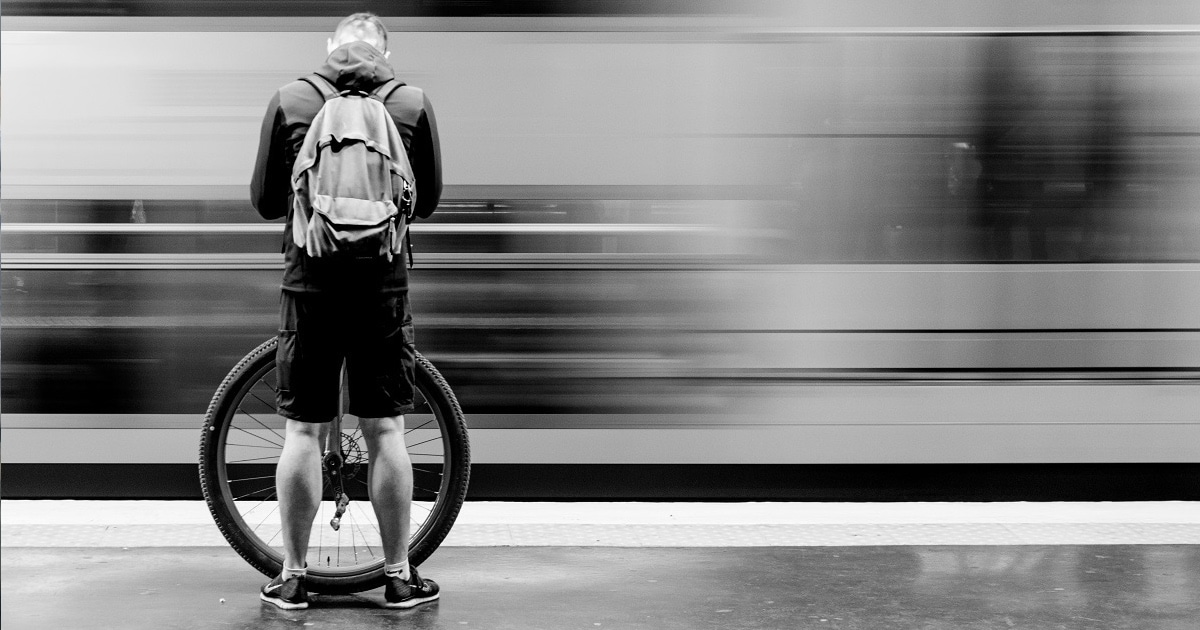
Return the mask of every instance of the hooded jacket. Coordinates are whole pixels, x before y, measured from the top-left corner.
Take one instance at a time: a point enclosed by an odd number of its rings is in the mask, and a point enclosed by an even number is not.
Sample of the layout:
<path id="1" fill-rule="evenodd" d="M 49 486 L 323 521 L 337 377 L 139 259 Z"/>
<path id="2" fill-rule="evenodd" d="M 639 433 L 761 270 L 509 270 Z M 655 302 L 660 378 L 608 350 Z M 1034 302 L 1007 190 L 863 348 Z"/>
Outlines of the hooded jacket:
<path id="1" fill-rule="evenodd" d="M 390 261 L 339 261 L 309 258 L 292 241 L 292 170 L 309 127 L 324 103 L 322 95 L 308 81 L 296 80 L 280 88 L 270 101 L 263 121 L 258 153 L 251 184 L 251 201 L 256 210 L 266 220 L 287 216 L 284 234 L 285 269 L 282 287 L 286 290 L 300 292 L 323 292 L 337 290 L 377 290 L 383 294 L 407 291 L 406 256 L 396 256 Z M 414 216 L 425 219 L 433 213 L 440 199 L 442 185 L 439 141 L 432 106 L 422 90 L 412 86 L 402 86 L 388 95 L 385 106 L 395 123 L 413 169 L 417 193 Z M 337 88 L 371 91 L 396 76 L 384 56 L 370 44 L 360 41 L 347 44 L 332 51 L 324 64 L 317 72 Z"/>

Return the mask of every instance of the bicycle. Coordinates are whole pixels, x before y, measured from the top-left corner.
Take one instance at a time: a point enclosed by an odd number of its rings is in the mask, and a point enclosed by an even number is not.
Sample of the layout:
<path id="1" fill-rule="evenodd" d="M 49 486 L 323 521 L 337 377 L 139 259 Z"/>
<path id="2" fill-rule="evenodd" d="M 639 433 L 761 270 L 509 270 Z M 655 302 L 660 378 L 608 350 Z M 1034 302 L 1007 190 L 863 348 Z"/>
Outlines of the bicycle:
<path id="1" fill-rule="evenodd" d="M 283 441 L 284 418 L 275 414 L 275 357 L 278 339 L 273 338 L 258 346 L 235 365 L 216 391 L 207 411 L 200 448 L 200 480 L 205 498 L 215 522 L 227 541 L 249 564 L 271 578 L 282 570 L 281 529 L 275 490 L 275 467 Z M 357 418 L 339 413 L 322 434 L 324 487 L 321 506 L 314 521 L 309 552 L 316 551 L 317 563 L 310 563 L 306 585 L 316 593 L 341 594 L 369 590 L 384 584 L 381 540 L 372 508 L 363 506 L 367 491 L 366 475 L 367 453 Z M 417 566 L 431 555 L 447 536 L 465 499 L 470 471 L 470 450 L 466 424 L 457 399 L 443 377 L 426 358 L 416 354 L 416 411 L 405 415 L 405 437 L 413 464 L 414 483 L 409 562 Z"/>

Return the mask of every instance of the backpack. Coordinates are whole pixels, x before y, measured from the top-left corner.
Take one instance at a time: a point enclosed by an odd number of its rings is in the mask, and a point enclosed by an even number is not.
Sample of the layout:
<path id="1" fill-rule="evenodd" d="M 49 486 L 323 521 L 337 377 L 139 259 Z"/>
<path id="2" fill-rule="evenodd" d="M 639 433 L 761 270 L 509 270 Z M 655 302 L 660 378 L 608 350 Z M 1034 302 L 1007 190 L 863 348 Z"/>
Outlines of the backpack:
<path id="1" fill-rule="evenodd" d="M 384 105 L 386 97 L 403 84 L 391 79 L 371 93 L 354 90 L 337 91 L 325 78 L 315 74 L 302 79 L 320 91 L 324 101 L 305 136 L 292 172 L 293 207 L 292 236 L 296 245 L 313 258 L 391 258 L 402 253 L 402 241 L 407 235 L 416 199 L 415 180 L 407 154 L 394 122 Z"/>

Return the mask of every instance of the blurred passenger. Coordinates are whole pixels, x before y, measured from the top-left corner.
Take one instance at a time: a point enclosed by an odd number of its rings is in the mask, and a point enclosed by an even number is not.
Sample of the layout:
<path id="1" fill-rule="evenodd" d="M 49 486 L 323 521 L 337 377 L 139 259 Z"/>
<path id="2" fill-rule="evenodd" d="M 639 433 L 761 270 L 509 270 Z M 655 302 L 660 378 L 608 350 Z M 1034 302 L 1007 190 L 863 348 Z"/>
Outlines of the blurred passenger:
<path id="1" fill-rule="evenodd" d="M 1115 216 L 1125 205 L 1132 214 L 1145 213 L 1145 204 L 1129 204 L 1130 200 L 1121 198 L 1125 181 L 1129 176 L 1128 167 L 1123 163 L 1128 154 L 1121 123 L 1122 108 L 1117 91 L 1115 72 L 1116 64 L 1112 53 L 1101 56 L 1094 73 L 1094 84 L 1088 96 L 1090 117 L 1086 139 L 1082 154 L 1085 194 L 1080 252 L 1080 257 L 1085 260 L 1103 259 L 1112 249 L 1104 244 L 1104 234 L 1111 234 L 1116 226 Z M 1134 216 L 1136 220 L 1153 218 Z"/>
<path id="2" fill-rule="evenodd" d="M 147 222 L 147 217 L 143 201 L 139 199 L 133 202 L 130 214 L 130 222 L 133 223 L 143 224 Z"/>
<path id="3" fill-rule="evenodd" d="M 388 157 L 381 180 L 375 181 L 380 152 L 369 148 L 381 144 L 394 149 L 402 141 L 416 183 L 415 216 L 425 219 L 435 211 L 441 192 L 439 144 L 432 108 L 421 89 L 400 84 L 387 61 L 387 30 L 376 16 L 362 12 L 343 19 L 328 42 L 329 57 L 315 74 L 282 86 L 271 101 L 265 117 L 251 190 L 253 205 L 265 219 L 287 216 L 282 306 L 278 358 L 278 410 L 287 420 L 285 442 L 276 471 L 284 542 L 283 572 L 262 588 L 261 599 L 288 610 L 308 607 L 305 581 L 309 535 L 320 502 L 322 485 L 322 438 L 339 409 L 342 364 L 344 360 L 351 394 L 348 412 L 358 417 L 370 454 L 369 489 L 384 544 L 387 607 L 407 608 L 439 598 L 438 584 L 420 577 L 407 560 L 413 483 L 411 464 L 404 439 L 403 414 L 413 410 L 415 355 L 406 266 L 394 228 L 368 253 L 317 255 L 326 242 L 314 242 L 310 231 L 292 229 L 302 221 L 321 223 L 307 208 L 319 204 L 323 211 L 345 206 L 365 212 L 406 205 L 394 176 L 396 162 Z M 346 134 L 337 148 L 317 153 L 341 170 L 310 179 L 306 165 L 318 144 L 306 135 L 321 111 L 321 129 L 362 128 L 371 142 Z M 377 184 L 393 190 L 393 198 L 380 199 Z M 370 94 L 369 98 L 340 100 L 339 95 Z M 327 198 L 316 194 L 326 183 L 333 185 Z M 306 158 L 297 175 L 292 169 L 301 155 Z M 326 112 L 346 112 L 330 123 Z M 336 233 L 330 247 L 339 247 Z M 360 196 L 344 197 L 348 189 Z"/>
<path id="4" fill-rule="evenodd" d="M 1021 223 L 1030 228 L 1030 214 L 1038 200 L 1042 186 L 1039 160 L 1041 147 L 1036 122 L 1037 104 L 1036 95 L 1025 73 L 1026 65 L 1020 62 L 1017 38 L 993 37 L 985 43 L 978 136 L 974 142 L 980 166 L 978 185 L 980 220 L 984 258 L 991 260 L 1013 260 L 1015 234 Z M 1032 258 L 1045 258 L 1045 233 L 1041 230 L 1030 230 L 1030 250 Z"/>
<path id="5" fill-rule="evenodd" d="M 1112 37 L 1025 41 L 1021 38 L 992 37 L 985 46 L 977 143 L 980 171 L 978 186 L 984 258 L 994 260 L 1021 259 L 1023 252 L 1015 249 L 1023 232 L 1028 236 L 1029 260 L 1072 259 L 1094 260 L 1123 255 L 1114 241 L 1128 237 L 1120 227 L 1136 205 L 1120 199 L 1129 173 L 1125 164 L 1128 154 L 1120 121 L 1124 114 L 1117 93 Z"/>

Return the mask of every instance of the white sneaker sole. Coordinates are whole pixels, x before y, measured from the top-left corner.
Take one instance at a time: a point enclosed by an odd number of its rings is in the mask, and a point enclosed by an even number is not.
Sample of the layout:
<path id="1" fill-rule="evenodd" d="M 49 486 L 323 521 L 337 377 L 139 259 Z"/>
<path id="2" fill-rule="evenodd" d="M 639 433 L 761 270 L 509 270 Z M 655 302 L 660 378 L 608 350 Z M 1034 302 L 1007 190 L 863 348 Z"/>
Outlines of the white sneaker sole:
<path id="1" fill-rule="evenodd" d="M 417 598 L 406 600 L 399 602 L 385 602 L 384 607 L 392 609 L 406 609 L 414 607 L 418 605 L 439 599 L 441 593 L 438 593 L 431 596 L 423 598 Z"/>
<path id="2" fill-rule="evenodd" d="M 270 597 L 260 591 L 260 599 L 265 602 L 270 603 L 282 609 L 289 610 L 308 609 L 308 602 L 294 603 L 288 602 L 279 598 Z"/>

